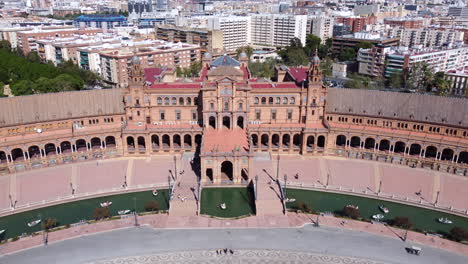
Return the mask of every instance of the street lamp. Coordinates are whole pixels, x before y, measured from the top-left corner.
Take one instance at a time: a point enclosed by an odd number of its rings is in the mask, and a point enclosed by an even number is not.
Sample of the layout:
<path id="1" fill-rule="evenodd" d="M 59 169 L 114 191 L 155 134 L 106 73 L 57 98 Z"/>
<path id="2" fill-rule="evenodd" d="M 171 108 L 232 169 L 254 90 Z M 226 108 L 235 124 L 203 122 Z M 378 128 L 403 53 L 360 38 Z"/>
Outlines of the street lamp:
<path id="1" fill-rule="evenodd" d="M 382 180 L 380 180 L 379 185 L 378 194 L 381 192 Z"/>
<path id="2" fill-rule="evenodd" d="M 258 175 L 256 175 L 255 178 L 255 199 L 257 200 L 258 199 L 257 197 L 258 195 L 257 190 L 258 186 L 257 188 L 258 184 Z"/>
<path id="3" fill-rule="evenodd" d="M 287 199 L 286 196 L 287 181 L 287 176 L 285 173 L 284 178 L 284 188 L 283 192 L 284 196 L 283 199 Z"/>
<path id="4" fill-rule="evenodd" d="M 277 181 L 279 181 L 279 170 L 280 166 L 279 168 L 280 164 L 280 156 L 278 152 L 277 161 L 277 176 L 276 174 L 277 178 L 276 176 Z"/>
<path id="5" fill-rule="evenodd" d="M 175 179 L 178 177 L 177 172 L 177 166 L 176 159 L 176 155 L 173 156 L 174 164 L 174 175 Z"/>
<path id="6" fill-rule="evenodd" d="M 136 202 L 137 198 L 135 197 L 133 197 L 134 205 L 134 223 L 135 227 L 138 227 L 139 226 L 137 218 Z"/>

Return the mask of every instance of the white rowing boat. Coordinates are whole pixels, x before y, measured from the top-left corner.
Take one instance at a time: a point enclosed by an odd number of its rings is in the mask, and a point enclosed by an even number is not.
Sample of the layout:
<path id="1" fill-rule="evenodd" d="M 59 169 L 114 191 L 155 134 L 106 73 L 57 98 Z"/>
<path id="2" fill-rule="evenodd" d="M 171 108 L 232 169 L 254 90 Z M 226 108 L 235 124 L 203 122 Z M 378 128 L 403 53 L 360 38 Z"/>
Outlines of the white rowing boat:
<path id="1" fill-rule="evenodd" d="M 36 220 L 32 221 L 27 224 L 29 228 L 30 227 L 33 227 L 40 223 L 41 221 L 41 219 Z"/>
<path id="2" fill-rule="evenodd" d="M 125 215 L 129 213 L 131 211 L 127 209 L 128 210 L 122 210 L 118 211 L 118 214 L 121 215 Z"/>
<path id="3" fill-rule="evenodd" d="M 106 201 L 108 202 L 100 203 L 101 208 L 102 207 L 108 207 L 113 204 L 111 203 L 113 202 Z"/>

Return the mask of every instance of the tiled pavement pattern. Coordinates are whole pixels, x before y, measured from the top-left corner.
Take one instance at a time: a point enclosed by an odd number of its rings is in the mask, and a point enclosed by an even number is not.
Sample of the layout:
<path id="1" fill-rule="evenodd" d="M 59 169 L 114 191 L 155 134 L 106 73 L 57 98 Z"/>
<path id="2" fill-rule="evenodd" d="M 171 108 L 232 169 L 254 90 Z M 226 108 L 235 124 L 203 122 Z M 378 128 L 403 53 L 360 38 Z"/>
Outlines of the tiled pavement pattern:
<path id="1" fill-rule="evenodd" d="M 333 256 L 318 254 L 287 251 L 267 250 L 235 250 L 232 254 L 228 252 L 227 254 L 217 254 L 215 249 L 210 251 L 196 251 L 178 252 L 159 254 L 140 256 L 135 256 L 119 258 L 87 263 L 90 264 L 140 264 L 171 263 L 209 263 L 244 264 L 281 264 L 285 263 L 294 264 L 300 264 L 304 263 L 313 264 L 379 264 L 384 262 L 379 262 L 370 260 L 339 256 Z"/>

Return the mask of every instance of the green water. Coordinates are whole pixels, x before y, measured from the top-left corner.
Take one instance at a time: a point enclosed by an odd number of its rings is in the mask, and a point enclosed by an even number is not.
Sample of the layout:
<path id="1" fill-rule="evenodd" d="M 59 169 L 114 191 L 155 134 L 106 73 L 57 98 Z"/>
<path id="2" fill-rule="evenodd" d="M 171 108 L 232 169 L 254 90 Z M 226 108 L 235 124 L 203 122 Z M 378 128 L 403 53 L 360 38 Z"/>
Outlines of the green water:
<path id="1" fill-rule="evenodd" d="M 317 212 L 330 212 L 340 214 L 345 205 L 358 205 L 362 218 L 371 219 L 372 215 L 381 214 L 385 216 L 384 220 L 392 219 L 398 216 L 403 217 L 408 217 L 415 228 L 425 231 L 442 233 L 449 232 L 451 228 L 457 226 L 468 229 L 468 218 L 453 215 L 431 210 L 392 202 L 382 201 L 374 199 L 354 196 L 343 194 L 330 193 L 307 190 L 294 189 L 286 188 L 286 197 L 290 199 L 293 198 L 297 200 L 291 203 L 287 203 L 287 209 L 296 209 L 299 203 L 304 202 L 312 209 Z M 441 224 L 436 220 L 441 217 L 446 217 L 451 220 L 454 224 Z M 387 214 L 382 213 L 377 206 L 383 205 L 391 211 Z"/>
<path id="2" fill-rule="evenodd" d="M 202 190 L 201 201 L 201 214 L 214 216 L 224 218 L 230 218 L 248 215 L 255 215 L 255 204 L 252 189 L 245 187 L 241 188 L 235 187 L 230 188 L 205 188 Z M 218 206 L 222 203 L 226 203 L 226 209 L 224 210 Z"/>
<path id="3" fill-rule="evenodd" d="M 157 201 L 160 210 L 168 210 L 169 190 L 159 190 L 158 196 L 153 196 L 151 191 L 139 192 L 122 194 L 89 199 L 52 206 L 42 208 L 3 217 L 0 217 L 0 230 L 5 229 L 6 231 L 0 236 L 0 240 L 6 239 L 22 235 L 24 233 L 28 234 L 42 230 L 42 223 L 32 227 L 28 227 L 26 223 L 39 219 L 43 221 L 47 218 L 56 218 L 59 226 L 76 223 L 82 220 L 92 220 L 93 210 L 100 207 L 100 203 L 108 201 L 113 202 L 109 208 L 112 215 L 118 215 L 118 210 L 129 210 L 134 211 L 135 205 L 137 212 L 145 212 L 144 206 L 150 201 Z"/>

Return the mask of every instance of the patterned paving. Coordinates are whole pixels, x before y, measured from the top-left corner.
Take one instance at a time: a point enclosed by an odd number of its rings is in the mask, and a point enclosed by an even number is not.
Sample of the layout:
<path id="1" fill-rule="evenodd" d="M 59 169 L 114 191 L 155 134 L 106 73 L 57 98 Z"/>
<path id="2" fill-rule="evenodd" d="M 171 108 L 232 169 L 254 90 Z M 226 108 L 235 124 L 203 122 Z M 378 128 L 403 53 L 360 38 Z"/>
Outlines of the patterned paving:
<path id="1" fill-rule="evenodd" d="M 90 264 L 142 264 L 165 263 L 225 263 L 234 264 L 238 263 L 257 264 L 295 263 L 326 264 L 376 264 L 384 263 L 371 260 L 354 258 L 353 257 L 333 256 L 319 254 L 298 252 L 286 251 L 260 250 L 235 250 L 233 254 L 228 253 L 217 254 L 215 249 L 211 251 L 195 251 L 179 252 L 139 256 L 135 256 L 119 258 L 87 263 Z"/>

